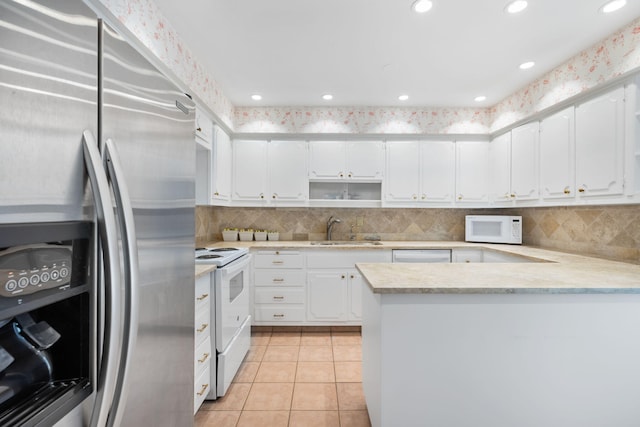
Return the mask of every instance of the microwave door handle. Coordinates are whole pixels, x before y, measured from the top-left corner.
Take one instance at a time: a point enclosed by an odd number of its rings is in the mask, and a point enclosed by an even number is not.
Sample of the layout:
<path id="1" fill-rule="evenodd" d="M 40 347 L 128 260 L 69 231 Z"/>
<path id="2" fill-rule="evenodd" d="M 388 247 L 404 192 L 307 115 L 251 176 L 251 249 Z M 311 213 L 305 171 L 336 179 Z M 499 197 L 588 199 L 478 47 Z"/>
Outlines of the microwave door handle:
<path id="1" fill-rule="evenodd" d="M 108 182 L 99 150 L 93 135 L 88 129 L 83 132 L 84 161 L 91 185 L 94 199 L 99 237 L 102 249 L 102 257 L 104 266 L 105 296 L 104 342 L 99 362 L 96 396 L 89 426 L 105 426 L 113 400 L 118 371 L 120 341 L 119 340 L 121 312 L 120 283 L 120 269 L 117 227 L 112 205 Z"/>
<path id="2" fill-rule="evenodd" d="M 107 139 L 105 145 L 105 152 L 108 175 L 115 197 L 119 223 L 121 232 L 124 266 L 124 307 L 122 347 L 119 366 L 118 379 L 116 385 L 115 396 L 112 409 L 109 416 L 108 425 L 120 426 L 128 390 L 127 381 L 130 370 L 132 357 L 136 344 L 139 311 L 138 278 L 138 253 L 132 205 L 118 152 L 112 139 Z"/>

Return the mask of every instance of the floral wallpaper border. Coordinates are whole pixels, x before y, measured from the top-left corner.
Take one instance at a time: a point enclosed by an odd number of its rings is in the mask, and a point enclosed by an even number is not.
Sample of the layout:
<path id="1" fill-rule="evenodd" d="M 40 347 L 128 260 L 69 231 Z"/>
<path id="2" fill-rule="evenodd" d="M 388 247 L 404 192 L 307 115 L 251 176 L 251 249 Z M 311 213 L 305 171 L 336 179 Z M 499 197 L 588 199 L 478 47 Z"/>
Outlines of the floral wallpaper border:
<path id="1" fill-rule="evenodd" d="M 211 73 L 200 64 L 152 0 L 94 0 L 100 2 L 154 54 L 168 66 L 225 124 L 238 133 L 333 133 L 356 134 L 484 134 L 496 131 L 580 93 L 640 67 L 640 17 L 593 46 L 581 52 L 543 76 L 490 108 L 454 108 L 340 107 L 285 107 L 235 108 L 227 98 Z"/>

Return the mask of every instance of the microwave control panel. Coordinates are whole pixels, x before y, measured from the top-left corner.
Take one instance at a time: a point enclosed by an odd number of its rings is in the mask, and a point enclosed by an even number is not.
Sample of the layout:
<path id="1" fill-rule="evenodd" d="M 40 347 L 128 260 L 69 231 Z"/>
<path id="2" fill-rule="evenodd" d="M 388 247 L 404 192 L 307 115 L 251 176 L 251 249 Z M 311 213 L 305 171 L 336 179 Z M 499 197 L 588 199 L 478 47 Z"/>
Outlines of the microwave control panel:
<path id="1" fill-rule="evenodd" d="M 512 222 L 512 237 L 515 238 L 519 238 L 522 234 L 522 230 L 521 221 L 518 219 L 514 219 Z"/>
<path id="2" fill-rule="evenodd" d="M 70 247 L 54 245 L 36 245 L 14 248 L 8 253 L 0 253 L 0 297 L 14 297 L 31 294 L 47 289 L 68 287 L 70 282 L 72 267 L 72 251 Z"/>

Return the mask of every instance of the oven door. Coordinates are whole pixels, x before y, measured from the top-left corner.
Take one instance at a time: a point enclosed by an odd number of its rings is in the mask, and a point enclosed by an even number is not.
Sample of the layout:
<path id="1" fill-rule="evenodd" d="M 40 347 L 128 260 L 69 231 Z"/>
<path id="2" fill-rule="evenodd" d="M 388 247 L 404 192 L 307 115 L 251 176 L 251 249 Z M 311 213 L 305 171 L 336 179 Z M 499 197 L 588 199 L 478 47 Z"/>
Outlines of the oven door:
<path id="1" fill-rule="evenodd" d="M 214 274 L 215 280 L 215 301 L 216 349 L 222 354 L 239 330 L 249 315 L 249 268 L 251 255 L 247 255 L 223 267 L 216 269 Z"/>

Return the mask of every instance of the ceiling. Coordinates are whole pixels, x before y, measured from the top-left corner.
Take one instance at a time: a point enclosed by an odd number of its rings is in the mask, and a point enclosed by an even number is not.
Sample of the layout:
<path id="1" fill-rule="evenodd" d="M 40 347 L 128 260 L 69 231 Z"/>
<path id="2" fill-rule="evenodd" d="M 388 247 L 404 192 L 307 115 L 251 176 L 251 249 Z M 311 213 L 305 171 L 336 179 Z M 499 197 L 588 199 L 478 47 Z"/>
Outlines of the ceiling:
<path id="1" fill-rule="evenodd" d="M 509 95 L 640 16 L 640 0 L 629 0 L 625 8 L 610 14 L 599 13 L 599 9 L 606 0 L 529 0 L 529 7 L 519 14 L 511 15 L 503 12 L 508 0 L 433 0 L 433 9 L 424 15 L 411 11 L 412 0 L 154 0 L 184 42 L 219 84 L 224 93 L 235 106 L 409 106 L 436 107 L 482 107 L 494 105 Z M 526 61 L 535 61 L 535 67 L 521 71 L 518 65 Z M 333 94 L 333 101 L 324 101 L 321 96 L 327 93 Z M 251 94 L 261 94 L 263 99 L 257 102 L 251 99 Z M 488 97 L 482 102 L 473 101 L 478 94 Z M 398 100 L 400 94 L 410 95 L 404 102 Z"/>

